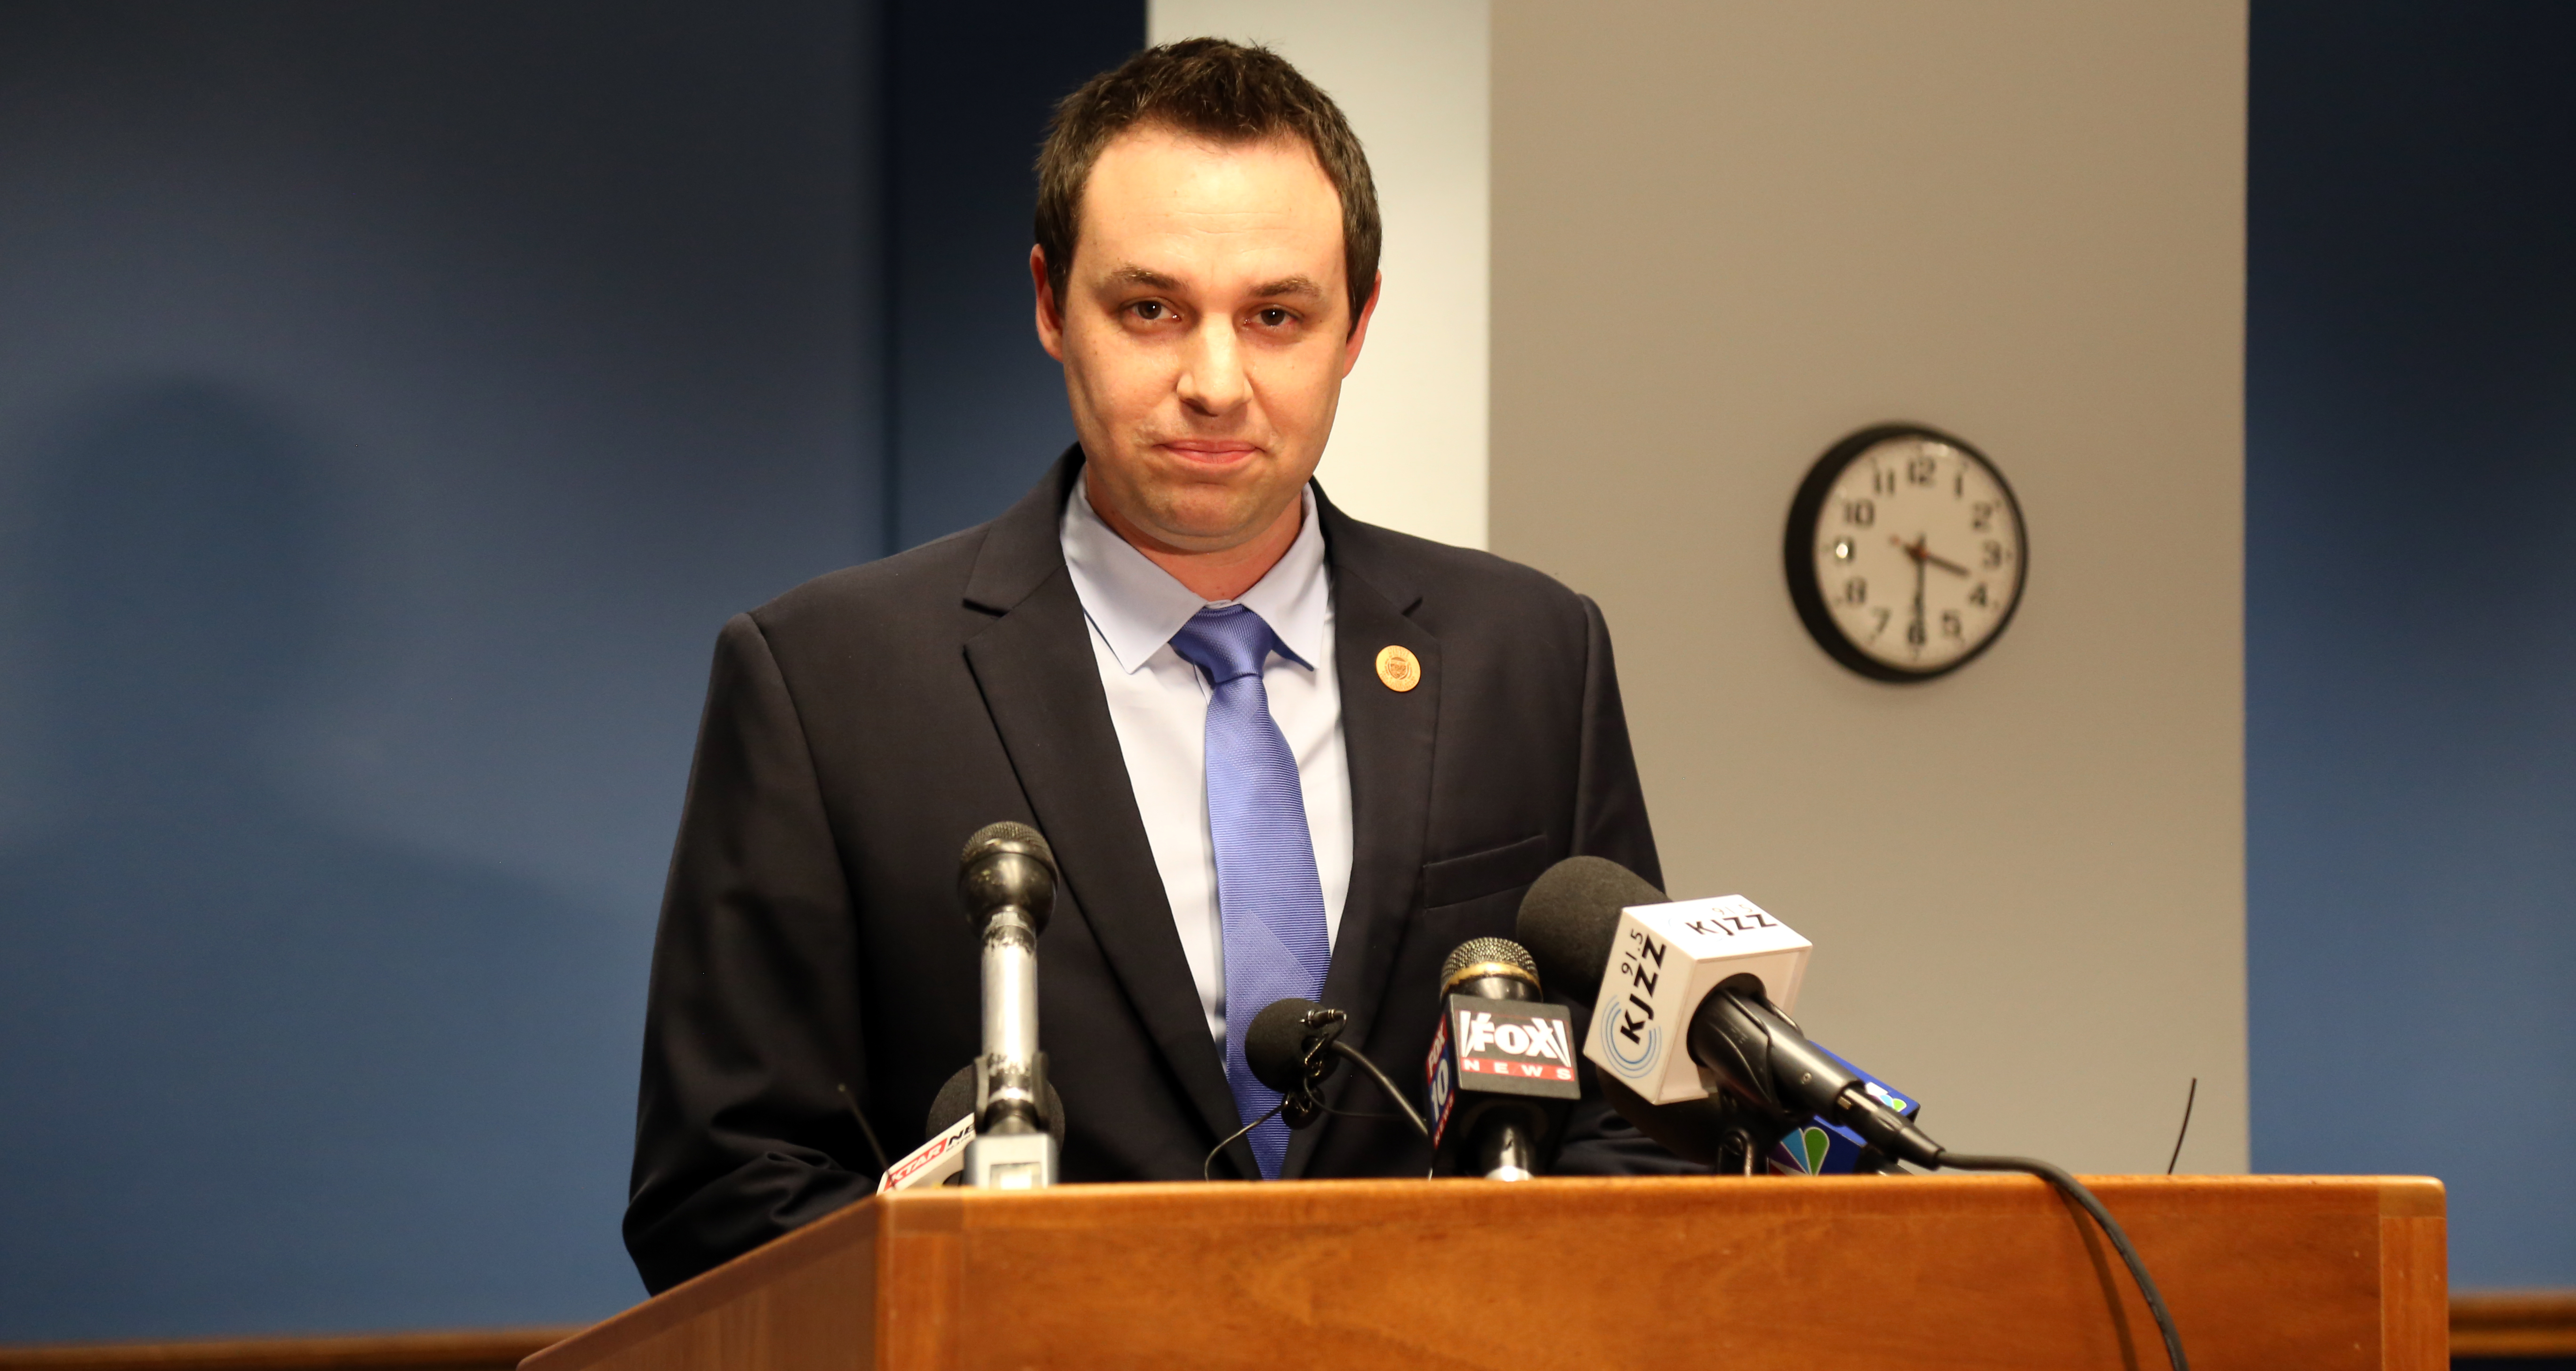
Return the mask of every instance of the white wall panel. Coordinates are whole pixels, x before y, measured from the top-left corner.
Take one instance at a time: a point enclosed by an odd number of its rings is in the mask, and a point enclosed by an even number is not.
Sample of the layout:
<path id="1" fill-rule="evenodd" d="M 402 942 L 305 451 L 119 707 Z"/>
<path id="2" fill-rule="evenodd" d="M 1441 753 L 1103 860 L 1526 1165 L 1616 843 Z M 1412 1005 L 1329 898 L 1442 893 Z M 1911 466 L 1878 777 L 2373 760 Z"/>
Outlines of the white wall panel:
<path id="1" fill-rule="evenodd" d="M 1352 0 L 1153 0 L 1148 9 L 1151 42 L 1205 35 L 1262 43 L 1288 58 L 1334 97 L 1352 123 L 1369 155 L 1386 226 L 1383 296 L 1361 362 L 1345 386 L 1336 428 L 1318 476 L 1337 502 L 1358 517 L 1442 541 L 1482 548 L 1487 540 L 1488 5 L 1482 0 L 1423 0 L 1381 5 Z"/>
<path id="2" fill-rule="evenodd" d="M 2246 5 L 2240 0 L 2070 6 L 2045 0 L 1505 3 L 1494 11 L 1494 548 L 1557 574 L 1605 605 L 1672 891 L 1748 894 L 1817 942 L 1800 1012 L 1816 1037 L 1929 1100 L 1928 1129 L 1953 1147 L 2041 1154 L 2080 1170 L 2139 1171 L 2163 1167 L 2190 1077 L 2202 1082 L 2185 1170 L 2239 1171 L 2247 1162 L 2244 997 L 2242 378 Z M 1810 643 L 1790 606 L 1780 561 L 1786 509 L 1808 465 L 1844 433 L 1891 418 L 1943 426 L 1979 445 L 2014 483 L 2029 522 L 2029 585 L 2019 616 L 1987 656 L 1929 685 L 1889 686 L 1853 676 Z"/>

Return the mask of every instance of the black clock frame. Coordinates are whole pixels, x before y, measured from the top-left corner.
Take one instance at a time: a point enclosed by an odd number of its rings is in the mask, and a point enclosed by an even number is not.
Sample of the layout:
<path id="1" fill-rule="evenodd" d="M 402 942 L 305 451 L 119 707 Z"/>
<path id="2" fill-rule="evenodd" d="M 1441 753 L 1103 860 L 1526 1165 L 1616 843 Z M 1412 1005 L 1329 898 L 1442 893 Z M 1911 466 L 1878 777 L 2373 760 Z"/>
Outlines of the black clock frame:
<path id="1" fill-rule="evenodd" d="M 1865 428 L 1837 442 L 1811 467 L 1791 504 L 1783 545 L 1784 566 L 1792 603 L 1809 634 L 1830 657 L 1860 675 L 1887 683 L 1912 684 L 1933 680 L 1969 664 L 1999 641 L 2018 610 L 2029 565 L 2029 540 L 2018 497 L 1994 463 L 1972 445 L 1951 434 L 1917 423 L 1891 422 Z M 1850 464 L 1869 449 L 1892 438 L 1919 437 L 1949 445 L 1975 460 L 2003 492 L 2018 536 L 2019 550 L 2011 593 L 2002 617 L 1985 640 L 1952 662 L 1918 672 L 1893 666 L 1868 654 L 1847 638 L 1828 608 L 1814 564 L 1823 508 L 1835 483 Z"/>

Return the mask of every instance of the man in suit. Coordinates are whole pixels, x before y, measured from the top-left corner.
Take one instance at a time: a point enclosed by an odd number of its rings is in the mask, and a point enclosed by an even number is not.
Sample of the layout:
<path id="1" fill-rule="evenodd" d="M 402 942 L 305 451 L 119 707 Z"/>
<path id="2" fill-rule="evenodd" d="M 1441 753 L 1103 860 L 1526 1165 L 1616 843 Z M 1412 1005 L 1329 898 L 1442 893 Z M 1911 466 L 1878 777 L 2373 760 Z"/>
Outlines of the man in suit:
<path id="1" fill-rule="evenodd" d="M 1051 840 L 1062 883 L 1040 950 L 1042 1034 L 1069 1121 L 1060 1172 L 1072 1181 L 1194 1178 L 1222 1139 L 1218 1174 L 1236 1179 L 1422 1174 L 1428 1145 L 1341 1075 L 1317 1127 L 1246 1126 L 1278 1102 L 1245 1068 L 1241 1030 L 1264 1004 L 1293 993 L 1348 1011 L 1346 1038 L 1401 1083 L 1418 1082 L 1435 1023 L 1439 963 L 1464 938 L 1509 933 L 1523 890 L 1553 861 L 1587 852 L 1659 877 L 1602 618 L 1591 603 L 1528 568 L 1350 520 L 1310 481 L 1376 302 L 1378 217 L 1364 156 L 1332 102 L 1275 55 L 1211 39 L 1150 50 L 1067 98 L 1049 132 L 1030 267 L 1041 343 L 1062 362 L 1079 445 L 995 522 L 801 587 L 723 628 L 657 941 L 627 1244 L 656 1291 L 867 1194 L 877 1176 L 843 1089 L 900 1145 L 942 1082 L 978 1051 L 979 943 L 955 896 L 957 852 L 968 833 L 996 819 L 1030 822 Z M 1681 1169 L 1608 1112 L 1587 1084 L 1558 1169 L 1591 1172 Z"/>

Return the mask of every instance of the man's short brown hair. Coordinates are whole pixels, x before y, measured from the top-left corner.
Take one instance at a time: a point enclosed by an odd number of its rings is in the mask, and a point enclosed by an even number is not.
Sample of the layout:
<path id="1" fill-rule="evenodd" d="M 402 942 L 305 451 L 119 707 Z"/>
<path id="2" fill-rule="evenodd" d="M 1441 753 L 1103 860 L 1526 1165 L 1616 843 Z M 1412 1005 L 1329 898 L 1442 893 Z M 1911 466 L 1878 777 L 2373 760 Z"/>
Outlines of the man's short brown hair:
<path id="1" fill-rule="evenodd" d="M 1082 191 L 1099 153 L 1118 136 L 1139 126 L 1162 126 L 1223 143 L 1253 142 L 1281 136 L 1296 136 L 1309 146 L 1340 197 L 1351 327 L 1355 327 L 1374 284 L 1383 232 L 1371 177 L 1362 147 L 1335 103 L 1284 59 L 1265 48 L 1211 38 L 1194 38 L 1150 48 L 1084 84 L 1056 106 L 1037 164 L 1036 242 L 1043 251 L 1058 307 L 1062 309 L 1076 241 Z"/>

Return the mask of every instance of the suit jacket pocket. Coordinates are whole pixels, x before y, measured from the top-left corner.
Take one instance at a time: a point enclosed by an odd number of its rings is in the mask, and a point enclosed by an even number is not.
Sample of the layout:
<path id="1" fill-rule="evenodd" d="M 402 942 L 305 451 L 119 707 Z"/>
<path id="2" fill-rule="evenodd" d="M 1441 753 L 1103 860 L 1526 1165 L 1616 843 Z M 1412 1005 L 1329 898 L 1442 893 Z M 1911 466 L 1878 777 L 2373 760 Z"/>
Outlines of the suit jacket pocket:
<path id="1" fill-rule="evenodd" d="M 1423 907 L 1428 909 L 1461 903 L 1516 890 L 1533 882 L 1546 869 L 1550 843 L 1543 834 L 1484 851 L 1426 864 L 1423 869 Z"/>

